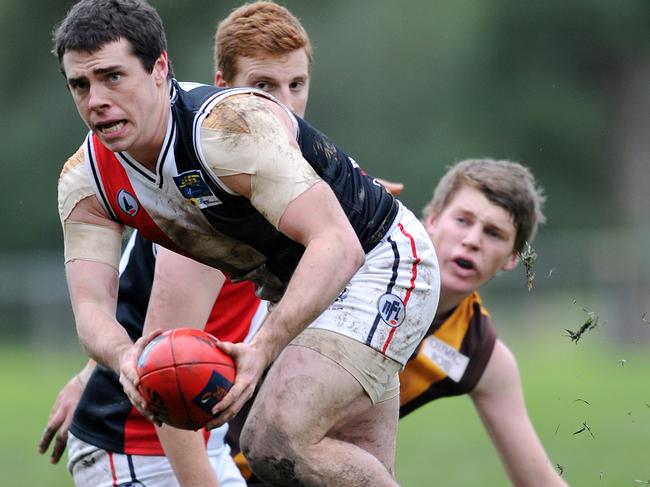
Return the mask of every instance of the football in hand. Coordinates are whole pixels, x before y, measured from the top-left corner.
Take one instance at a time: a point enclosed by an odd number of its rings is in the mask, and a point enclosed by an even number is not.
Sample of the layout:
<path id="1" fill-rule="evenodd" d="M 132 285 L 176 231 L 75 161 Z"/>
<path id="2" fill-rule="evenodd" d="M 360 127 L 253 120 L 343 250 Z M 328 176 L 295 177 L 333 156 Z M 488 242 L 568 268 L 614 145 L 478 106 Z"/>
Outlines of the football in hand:
<path id="1" fill-rule="evenodd" d="M 192 328 L 176 328 L 165 332 L 151 340 L 145 347 L 137 362 L 137 371 L 139 378 L 139 392 L 146 400 L 150 409 L 162 422 L 177 428 L 195 430 L 202 428 L 212 417 L 211 410 L 225 395 L 235 381 L 235 367 L 232 359 L 217 347 L 217 340 L 206 332 Z"/>

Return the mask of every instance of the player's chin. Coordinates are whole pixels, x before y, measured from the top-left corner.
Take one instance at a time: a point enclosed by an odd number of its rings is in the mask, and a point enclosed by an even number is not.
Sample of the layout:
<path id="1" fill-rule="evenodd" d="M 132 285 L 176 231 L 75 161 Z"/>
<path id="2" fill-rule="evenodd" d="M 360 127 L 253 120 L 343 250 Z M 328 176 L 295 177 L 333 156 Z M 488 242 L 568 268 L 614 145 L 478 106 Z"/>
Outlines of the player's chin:
<path id="1" fill-rule="evenodd" d="M 481 285 L 481 281 L 478 277 L 478 275 L 460 275 L 456 274 L 452 275 L 446 275 L 442 274 L 441 279 L 444 289 L 454 294 L 460 294 L 467 295 L 471 293 Z"/>

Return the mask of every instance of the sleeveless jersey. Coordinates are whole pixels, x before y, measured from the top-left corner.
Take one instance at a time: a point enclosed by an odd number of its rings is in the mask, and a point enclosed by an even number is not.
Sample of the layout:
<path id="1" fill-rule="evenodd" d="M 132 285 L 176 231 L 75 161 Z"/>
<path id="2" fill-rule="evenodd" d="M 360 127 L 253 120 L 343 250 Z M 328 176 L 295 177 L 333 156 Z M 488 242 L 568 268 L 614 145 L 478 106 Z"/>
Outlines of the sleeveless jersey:
<path id="1" fill-rule="evenodd" d="M 84 441 L 111 452 L 136 455 L 165 455 L 158 438 L 154 426 L 133 407 L 123 390 L 116 373 L 98 364 L 92 374 L 84 390 L 70 427 L 72 434 Z M 141 336 L 152 285 L 155 265 L 155 246 L 137 233 L 129 241 L 121 260 L 117 313 L 116 317 L 134 341 Z M 247 336 L 260 302 L 255 295 L 252 283 L 244 282 L 235 284 L 226 279 L 204 329 L 224 341 L 241 342 Z"/>
<path id="2" fill-rule="evenodd" d="M 479 294 L 475 292 L 466 298 L 454 309 L 440 318 L 436 317 L 414 355 L 409 360 L 400 374 L 400 417 L 431 401 L 444 397 L 466 394 L 472 391 L 483 374 L 493 350 L 496 340 L 496 331 L 488 312 L 483 306 Z"/>
<path id="3" fill-rule="evenodd" d="M 90 132 L 86 139 L 84 152 L 98 199 L 112 218 L 139 230 L 145 238 L 231 274 L 234 280 L 248 279 L 267 291 L 266 299 L 279 300 L 305 248 L 281 233 L 255 209 L 248 199 L 230 192 L 209 167 L 199 148 L 201 123 L 215 106 L 229 96 L 248 92 L 272 99 L 266 92 L 250 89 L 222 89 L 204 85 L 171 82 L 171 112 L 164 142 L 155 174 L 146 169 L 126 153 L 112 153 Z M 304 158 L 320 178 L 331 187 L 357 235 L 366 254 L 379 243 L 396 216 L 398 209 L 397 201 L 380 185 L 362 171 L 357 164 L 323 135 L 302 119 L 294 117 L 298 144 Z"/>

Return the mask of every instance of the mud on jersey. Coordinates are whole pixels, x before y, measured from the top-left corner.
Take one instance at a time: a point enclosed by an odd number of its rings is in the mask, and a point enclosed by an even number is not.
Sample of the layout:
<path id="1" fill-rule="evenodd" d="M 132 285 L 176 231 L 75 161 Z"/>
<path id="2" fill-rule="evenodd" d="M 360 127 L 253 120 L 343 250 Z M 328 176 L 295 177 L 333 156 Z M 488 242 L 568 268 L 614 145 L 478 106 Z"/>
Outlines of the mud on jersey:
<path id="1" fill-rule="evenodd" d="M 127 154 L 111 152 L 90 132 L 84 148 L 95 191 L 109 215 L 117 221 L 139 229 L 143 236 L 179 253 L 199 259 L 204 263 L 230 273 L 234 279 L 251 280 L 268 294 L 263 294 L 264 299 L 279 300 L 305 248 L 281 233 L 244 197 L 231 192 L 207 165 L 205 154 L 200 151 L 200 130 L 202 122 L 210 111 L 227 97 L 238 94 L 250 93 L 269 98 L 267 93 L 250 89 L 223 89 L 202 85 L 181 85 L 172 80 L 171 91 L 171 114 L 164 143 L 155 173 L 148 170 Z M 317 175 L 331 187 L 367 253 L 381 240 L 397 214 L 397 202 L 384 188 L 364 173 L 352 159 L 306 122 L 296 117 L 297 141 L 303 157 Z"/>

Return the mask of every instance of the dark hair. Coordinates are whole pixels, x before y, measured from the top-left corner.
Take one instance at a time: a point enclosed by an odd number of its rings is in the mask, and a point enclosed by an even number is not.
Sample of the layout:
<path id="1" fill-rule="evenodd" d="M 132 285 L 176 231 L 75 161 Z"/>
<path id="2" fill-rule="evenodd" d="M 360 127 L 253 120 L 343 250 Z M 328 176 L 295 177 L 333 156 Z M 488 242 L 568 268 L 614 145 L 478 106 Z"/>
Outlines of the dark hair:
<path id="1" fill-rule="evenodd" d="M 136 57 L 140 60 L 145 70 L 150 73 L 162 52 L 167 50 L 166 36 L 162 21 L 156 10 L 144 0 L 81 0 L 70 9 L 63 20 L 53 31 L 53 52 L 58 58 L 61 71 L 65 75 L 62 63 L 63 56 L 67 50 L 83 51 L 91 53 L 98 51 L 106 44 L 118 41 L 122 38 L 128 40 Z M 170 64 L 168 77 L 173 76 Z"/>

